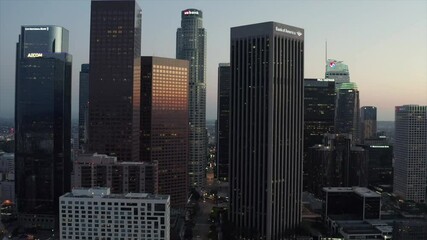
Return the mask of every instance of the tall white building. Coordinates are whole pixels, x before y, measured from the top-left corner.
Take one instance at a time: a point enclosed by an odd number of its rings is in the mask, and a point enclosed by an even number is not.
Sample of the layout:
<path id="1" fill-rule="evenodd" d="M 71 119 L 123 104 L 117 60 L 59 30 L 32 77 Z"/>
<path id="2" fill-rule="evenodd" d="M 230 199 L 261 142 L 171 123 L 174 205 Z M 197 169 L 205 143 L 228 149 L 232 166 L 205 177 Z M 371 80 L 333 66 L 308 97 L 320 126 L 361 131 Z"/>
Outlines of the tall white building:
<path id="1" fill-rule="evenodd" d="M 189 129 L 189 155 L 188 166 L 189 182 L 192 187 L 203 187 L 205 183 L 205 168 L 207 164 L 207 150 L 206 113 L 206 52 L 207 44 L 206 40 L 207 32 L 203 25 L 203 11 L 196 9 L 186 9 L 181 12 L 181 27 L 177 29 L 176 38 L 176 58 L 189 61 Z"/>
<path id="2" fill-rule="evenodd" d="M 427 106 L 409 105 L 395 106 L 395 137 L 394 156 L 395 160 L 394 165 L 394 193 L 407 200 L 412 200 L 416 202 L 426 202 L 427 166 Z"/>
<path id="3" fill-rule="evenodd" d="M 74 188 L 71 193 L 67 193 L 60 197 L 60 235 L 62 240 L 87 239 L 111 239 L 124 240 L 135 239 L 166 240 L 170 239 L 170 197 L 167 195 L 155 195 L 144 193 L 111 194 L 109 188 Z"/>

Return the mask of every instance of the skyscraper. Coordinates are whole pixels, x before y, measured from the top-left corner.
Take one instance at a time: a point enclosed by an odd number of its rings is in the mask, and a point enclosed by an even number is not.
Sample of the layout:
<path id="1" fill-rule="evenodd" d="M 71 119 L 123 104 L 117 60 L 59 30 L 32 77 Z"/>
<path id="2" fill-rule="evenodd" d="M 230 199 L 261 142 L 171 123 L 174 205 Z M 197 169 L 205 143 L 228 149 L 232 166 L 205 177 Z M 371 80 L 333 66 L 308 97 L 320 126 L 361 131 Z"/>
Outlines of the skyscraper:
<path id="1" fill-rule="evenodd" d="M 417 202 L 426 202 L 427 168 L 427 106 L 411 105 L 395 106 L 395 133 L 394 156 L 394 193 L 406 200 L 411 200 Z"/>
<path id="2" fill-rule="evenodd" d="M 340 85 L 337 91 L 336 103 L 335 118 L 335 132 L 341 134 L 351 134 L 353 141 L 355 144 L 359 143 L 359 120 L 360 122 L 359 113 L 359 92 L 355 83 L 344 83 Z"/>
<path id="3" fill-rule="evenodd" d="M 365 139 L 373 138 L 376 137 L 377 127 L 377 108 L 373 106 L 362 106 L 360 110 L 360 118 L 361 116 L 360 122 L 361 126 L 360 127 L 360 139 L 363 143 Z"/>
<path id="4" fill-rule="evenodd" d="M 177 29 L 176 42 L 176 59 L 188 60 L 190 65 L 189 72 L 189 124 L 190 128 L 189 149 L 189 182 L 192 187 L 200 187 L 204 185 L 205 179 L 205 166 L 207 162 L 207 151 L 206 114 L 206 35 L 206 31 L 203 27 L 203 14 L 201 10 L 193 9 L 186 9 L 181 12 L 181 27 Z"/>
<path id="5" fill-rule="evenodd" d="M 71 148 L 70 144 L 71 130 L 71 57 L 68 53 L 68 29 L 56 26 L 21 26 L 21 33 L 17 47 L 16 84 L 15 107 L 15 137 L 16 145 L 15 150 L 16 194 L 18 217 L 21 226 L 28 227 L 54 228 L 58 223 L 58 197 L 70 190 L 70 184 L 71 162 L 70 158 Z"/>
<path id="6" fill-rule="evenodd" d="M 79 96 L 79 150 L 84 153 L 86 149 L 87 150 L 86 146 L 88 138 L 88 118 L 89 96 L 89 64 L 82 64 L 80 73 Z"/>
<path id="7" fill-rule="evenodd" d="M 141 156 L 143 161 L 157 163 L 158 169 L 158 193 L 171 196 L 171 205 L 175 208 L 185 208 L 188 197 L 188 141 L 189 137 L 188 128 L 188 93 L 189 65 L 188 61 L 173 59 L 147 56 L 141 58 L 141 138 Z"/>
<path id="8" fill-rule="evenodd" d="M 218 69 L 218 91 L 217 118 L 218 122 L 217 129 L 217 162 L 217 179 L 224 181 L 228 181 L 229 159 L 229 126 L 230 108 L 231 74 L 230 63 L 220 63 Z"/>
<path id="9" fill-rule="evenodd" d="M 231 223 L 236 229 L 239 236 L 248 239 L 282 239 L 296 227 L 301 222 L 302 164 L 303 159 L 304 87 L 303 79 L 304 61 L 304 29 L 273 22 L 255 24 L 231 28 L 231 57 L 230 132 L 230 205 L 229 214 Z"/>
<path id="10" fill-rule="evenodd" d="M 325 78 L 329 79 L 333 79 L 335 80 L 336 88 L 338 89 L 341 85 L 343 83 L 349 83 L 350 81 L 350 77 L 349 72 L 348 65 L 344 64 L 343 61 L 339 61 L 334 59 L 327 59 L 326 66 Z"/>
<path id="11" fill-rule="evenodd" d="M 334 133 L 335 103 L 335 99 L 336 95 L 335 90 L 335 81 L 332 79 L 304 79 L 304 104 L 305 108 L 304 119 L 304 150 L 316 144 L 321 144 L 323 141 L 324 134 L 329 133 Z"/>
<path id="12" fill-rule="evenodd" d="M 91 5 L 90 57 L 89 94 L 89 151 L 116 156 L 119 161 L 140 161 L 139 152 L 140 108 L 140 73 L 141 37 L 141 24 L 142 12 L 135 0 L 92 0 Z"/>

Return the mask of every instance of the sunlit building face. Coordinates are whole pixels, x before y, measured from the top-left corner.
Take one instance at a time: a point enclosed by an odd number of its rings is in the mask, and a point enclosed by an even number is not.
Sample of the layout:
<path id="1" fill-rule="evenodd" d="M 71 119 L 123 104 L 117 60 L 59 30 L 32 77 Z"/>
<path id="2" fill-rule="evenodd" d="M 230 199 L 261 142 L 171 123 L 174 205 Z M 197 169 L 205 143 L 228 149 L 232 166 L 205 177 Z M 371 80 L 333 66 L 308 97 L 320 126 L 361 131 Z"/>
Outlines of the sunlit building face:
<path id="1" fill-rule="evenodd" d="M 171 195 L 171 205 L 174 207 L 185 207 L 188 195 L 188 173 L 187 166 L 188 162 L 189 114 L 188 110 L 189 88 L 189 65 L 188 61 L 155 57 L 141 57 L 141 64 L 142 68 L 141 75 L 141 157 L 143 161 L 158 163 L 158 193 L 163 194 Z"/>

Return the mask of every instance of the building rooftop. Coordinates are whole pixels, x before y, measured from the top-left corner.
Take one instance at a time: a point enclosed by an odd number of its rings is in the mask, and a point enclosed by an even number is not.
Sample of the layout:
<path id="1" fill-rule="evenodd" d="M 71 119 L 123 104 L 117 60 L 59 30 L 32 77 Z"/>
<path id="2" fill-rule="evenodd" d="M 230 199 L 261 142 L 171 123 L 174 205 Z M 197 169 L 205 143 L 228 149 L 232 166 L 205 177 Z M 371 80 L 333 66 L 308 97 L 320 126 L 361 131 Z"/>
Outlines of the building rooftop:
<path id="1" fill-rule="evenodd" d="M 103 187 L 96 187 L 92 188 L 73 188 L 72 191 L 65 194 L 61 197 L 93 198 L 116 199 L 140 199 L 163 200 L 167 200 L 171 197 L 168 195 L 162 195 L 146 193 L 137 193 L 115 194 L 111 194 L 110 189 L 111 188 Z"/>
<path id="2" fill-rule="evenodd" d="M 381 195 L 380 194 L 369 189 L 364 187 L 324 187 L 323 190 L 324 192 L 333 193 L 340 193 L 349 192 L 347 193 L 353 192 L 363 197 L 381 197 Z"/>

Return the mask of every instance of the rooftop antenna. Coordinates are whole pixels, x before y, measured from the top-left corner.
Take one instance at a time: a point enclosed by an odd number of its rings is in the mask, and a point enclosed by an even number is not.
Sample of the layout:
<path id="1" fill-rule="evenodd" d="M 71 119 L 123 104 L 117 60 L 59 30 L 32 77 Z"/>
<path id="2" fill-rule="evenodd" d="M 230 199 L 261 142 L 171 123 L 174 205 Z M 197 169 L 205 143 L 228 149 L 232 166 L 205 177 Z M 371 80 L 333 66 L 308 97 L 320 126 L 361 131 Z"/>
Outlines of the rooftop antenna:
<path id="1" fill-rule="evenodd" d="M 326 64 L 328 59 L 327 58 L 327 39 L 325 42 L 325 62 Z"/>

